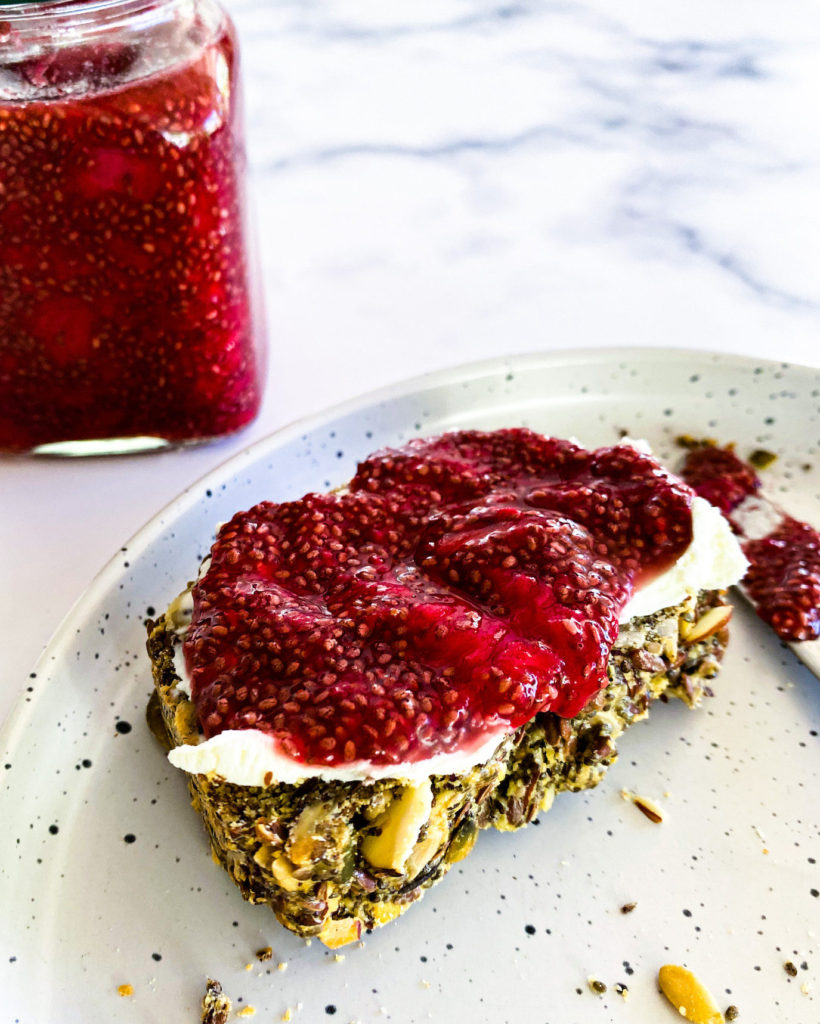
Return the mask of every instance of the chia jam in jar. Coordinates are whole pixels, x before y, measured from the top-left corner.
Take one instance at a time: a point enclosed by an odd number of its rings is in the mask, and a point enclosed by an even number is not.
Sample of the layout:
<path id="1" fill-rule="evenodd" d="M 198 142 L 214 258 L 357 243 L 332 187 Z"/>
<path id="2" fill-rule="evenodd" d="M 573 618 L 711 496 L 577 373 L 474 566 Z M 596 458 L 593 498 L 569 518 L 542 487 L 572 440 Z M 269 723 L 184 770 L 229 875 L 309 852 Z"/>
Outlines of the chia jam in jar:
<path id="1" fill-rule="evenodd" d="M 264 364 L 261 311 L 249 241 L 244 181 L 245 161 L 235 33 L 228 17 L 213 0 L 63 0 L 0 6 L 0 451 L 75 455 L 144 450 L 223 437 L 245 427 L 259 411 Z"/>

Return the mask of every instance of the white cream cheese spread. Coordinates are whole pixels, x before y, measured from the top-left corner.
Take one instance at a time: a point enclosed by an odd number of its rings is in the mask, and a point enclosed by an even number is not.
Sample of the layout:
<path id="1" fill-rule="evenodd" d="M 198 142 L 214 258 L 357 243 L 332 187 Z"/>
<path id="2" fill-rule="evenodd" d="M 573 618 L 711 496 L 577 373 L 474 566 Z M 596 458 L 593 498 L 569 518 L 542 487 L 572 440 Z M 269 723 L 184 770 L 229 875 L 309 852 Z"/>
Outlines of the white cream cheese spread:
<path id="1" fill-rule="evenodd" d="M 368 761 L 356 761 L 335 767 L 305 765 L 288 756 L 273 736 L 254 729 L 225 731 L 196 745 L 175 747 L 168 755 L 172 764 L 190 773 L 218 775 L 228 782 L 248 786 L 261 786 L 275 783 L 294 784 L 308 778 L 319 777 L 341 781 L 357 781 L 390 778 L 417 781 L 434 774 L 463 773 L 490 758 L 508 733 L 503 731 L 483 735 L 479 745 L 413 762 L 378 766 Z M 748 564 L 730 527 L 719 511 L 700 497 L 695 497 L 692 506 L 692 540 L 688 548 L 672 567 L 640 588 L 625 606 L 620 617 L 621 623 L 677 605 L 688 597 L 704 590 L 723 589 L 739 581 L 745 573 Z M 186 591 L 169 607 L 169 616 L 176 626 L 179 640 L 175 650 L 175 664 L 180 689 L 190 696 L 190 687 L 182 653 L 182 638 L 189 622 L 192 605 L 191 593 Z M 642 442 L 626 442 L 643 448 Z"/>

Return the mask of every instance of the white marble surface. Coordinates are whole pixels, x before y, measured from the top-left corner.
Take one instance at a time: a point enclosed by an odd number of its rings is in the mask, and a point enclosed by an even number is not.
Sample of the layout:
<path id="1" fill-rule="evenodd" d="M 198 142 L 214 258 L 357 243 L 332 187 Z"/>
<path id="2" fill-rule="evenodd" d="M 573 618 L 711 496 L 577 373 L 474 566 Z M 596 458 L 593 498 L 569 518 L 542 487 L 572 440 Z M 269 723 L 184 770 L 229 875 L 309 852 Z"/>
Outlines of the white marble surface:
<path id="1" fill-rule="evenodd" d="M 244 52 L 251 162 L 260 229 L 271 338 L 270 379 L 262 416 L 243 436 L 203 449 L 153 456 L 79 462 L 0 460 L 1 624 L 0 721 L 25 687 L 27 673 L 71 604 L 124 541 L 182 488 L 250 441 L 305 413 L 406 375 L 491 355 L 543 349 L 612 345 L 678 346 L 752 354 L 820 366 L 820 101 L 820 15 L 804 2 L 698 1 L 672 5 L 646 0 L 497 4 L 454 0 L 303 2 L 229 0 Z"/>

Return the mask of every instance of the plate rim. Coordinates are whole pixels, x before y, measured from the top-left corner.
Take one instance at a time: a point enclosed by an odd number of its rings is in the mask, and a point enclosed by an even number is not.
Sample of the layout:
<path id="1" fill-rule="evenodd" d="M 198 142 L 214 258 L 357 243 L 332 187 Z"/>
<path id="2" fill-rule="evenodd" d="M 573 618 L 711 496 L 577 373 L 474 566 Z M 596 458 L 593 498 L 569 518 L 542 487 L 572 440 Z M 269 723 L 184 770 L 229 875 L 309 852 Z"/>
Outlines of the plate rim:
<path id="1" fill-rule="evenodd" d="M 569 365 L 575 362 L 579 367 L 594 362 L 627 362 L 636 358 L 661 358 L 675 362 L 706 360 L 747 370 L 753 367 L 779 368 L 812 375 L 820 382 L 820 367 L 717 350 L 654 346 L 597 346 L 530 351 L 478 359 L 424 372 L 364 391 L 318 411 L 288 422 L 223 459 L 184 488 L 127 539 L 90 580 L 55 628 L 26 678 L 41 677 L 46 663 L 72 635 L 72 629 L 87 605 L 121 573 L 120 556 L 125 547 L 133 557 L 138 557 L 154 536 L 161 531 L 168 516 L 179 516 L 210 483 L 222 477 L 227 469 L 239 471 L 250 462 L 255 461 L 261 451 L 271 449 L 334 419 L 430 388 L 488 375 L 515 366 L 520 370 L 532 366 Z M 42 689 L 34 697 L 24 689 L 17 696 L 6 719 L 0 726 L 0 749 L 11 752 L 19 730 L 23 729 L 39 704 Z"/>
<path id="2" fill-rule="evenodd" d="M 641 363 L 645 372 L 658 360 L 671 369 L 682 364 L 697 372 L 710 365 L 718 372 L 742 372 L 748 382 L 753 368 L 794 370 L 793 383 L 801 393 L 804 380 L 810 387 L 820 380 L 820 368 L 768 359 L 702 350 L 632 347 L 565 350 L 542 353 L 525 353 L 472 361 L 416 375 L 366 392 L 285 424 L 222 459 L 152 514 L 92 577 L 53 632 L 34 667 L 41 677 L 35 693 L 25 693 L 25 685 L 5 722 L 0 725 L 0 747 L 17 753 L 43 706 L 41 700 L 51 692 L 55 681 L 53 665 L 66 655 L 66 647 L 72 643 L 74 626 L 86 624 L 97 602 L 123 581 L 122 548 L 128 547 L 128 557 L 141 559 L 168 530 L 174 531 L 177 520 L 204 503 L 204 490 L 254 466 L 264 473 L 264 460 L 308 431 L 331 426 L 334 421 L 357 411 L 364 417 L 392 398 L 411 400 L 403 420 L 412 427 L 413 399 L 442 385 L 453 387 L 464 383 L 493 384 L 495 374 L 522 373 L 528 368 L 558 366 L 572 370 L 595 361 L 602 372 L 618 368 L 617 380 L 624 380 L 626 393 L 636 393 L 627 381 L 630 364 Z M 564 390 L 546 380 L 543 394 L 545 403 Z M 606 393 L 609 385 L 602 376 L 592 395 Z M 461 405 L 462 412 L 474 407 L 470 398 Z M 353 429 L 359 421 L 352 420 Z"/>

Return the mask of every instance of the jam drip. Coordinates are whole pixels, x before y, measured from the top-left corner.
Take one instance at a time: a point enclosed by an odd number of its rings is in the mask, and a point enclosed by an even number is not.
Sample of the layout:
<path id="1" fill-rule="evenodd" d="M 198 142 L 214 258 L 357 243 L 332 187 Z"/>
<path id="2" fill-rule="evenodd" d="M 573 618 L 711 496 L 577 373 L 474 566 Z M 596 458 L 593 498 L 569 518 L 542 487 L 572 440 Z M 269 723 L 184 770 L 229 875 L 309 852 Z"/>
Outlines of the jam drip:
<path id="1" fill-rule="evenodd" d="M 521 429 L 488 433 L 460 432 L 377 453 L 362 463 L 346 494 L 307 495 L 299 501 L 261 504 L 234 517 L 219 533 L 208 570 L 194 588 L 194 617 L 183 647 L 201 724 L 207 738 L 227 729 L 256 728 L 274 735 L 288 755 L 307 763 L 333 766 L 364 759 L 379 765 L 420 760 L 436 754 L 476 748 L 490 732 L 512 731 L 543 710 L 573 717 L 605 684 L 608 655 L 618 631 L 618 619 L 636 584 L 672 565 L 691 541 L 691 491 L 647 456 L 623 445 L 592 452 Z"/>
<path id="2" fill-rule="evenodd" d="M 743 551 L 750 563 L 743 585 L 760 617 L 774 628 L 780 639 L 794 642 L 820 638 L 820 535 L 814 527 L 782 513 L 779 522 L 767 536 L 757 539 L 744 539 L 741 524 L 733 514 L 745 499 L 756 495 L 761 485 L 752 467 L 740 460 L 730 448 L 702 447 L 687 453 L 681 474 L 697 493 L 721 509 L 740 538 Z"/>

